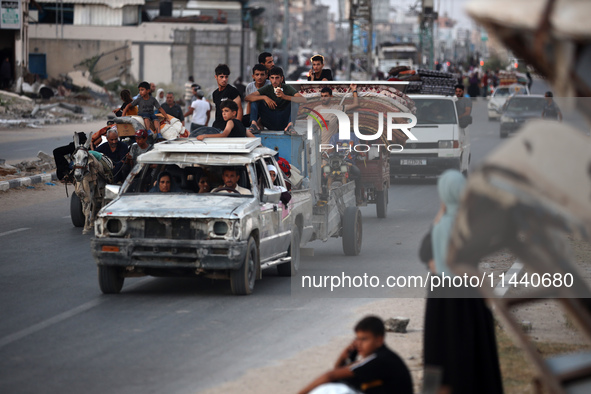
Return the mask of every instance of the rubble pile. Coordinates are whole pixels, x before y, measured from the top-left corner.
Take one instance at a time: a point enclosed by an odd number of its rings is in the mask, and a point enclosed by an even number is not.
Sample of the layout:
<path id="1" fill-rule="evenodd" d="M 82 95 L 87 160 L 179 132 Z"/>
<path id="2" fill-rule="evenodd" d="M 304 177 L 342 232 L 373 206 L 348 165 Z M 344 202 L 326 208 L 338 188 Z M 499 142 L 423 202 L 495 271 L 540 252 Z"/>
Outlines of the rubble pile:
<path id="1" fill-rule="evenodd" d="M 46 172 L 52 172 L 55 168 L 55 163 L 53 157 L 41 151 L 39 151 L 37 160 L 27 161 L 23 161 L 17 164 L 10 165 L 5 163 L 4 160 L 0 160 L 0 180 L 5 180 L 19 177 L 25 177 L 35 175 Z"/>

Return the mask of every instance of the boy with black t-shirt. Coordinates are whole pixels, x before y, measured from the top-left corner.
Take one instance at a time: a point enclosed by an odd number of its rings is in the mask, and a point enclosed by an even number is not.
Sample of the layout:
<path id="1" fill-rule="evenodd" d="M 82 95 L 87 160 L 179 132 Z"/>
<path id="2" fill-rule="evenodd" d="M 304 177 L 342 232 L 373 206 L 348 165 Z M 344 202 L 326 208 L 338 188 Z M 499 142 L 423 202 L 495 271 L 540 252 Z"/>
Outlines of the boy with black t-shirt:
<path id="1" fill-rule="evenodd" d="M 311 58 L 312 68 L 308 73 L 307 81 L 333 81 L 332 71 L 329 69 L 323 69 L 324 65 L 324 57 L 321 55 L 316 55 Z"/>
<path id="2" fill-rule="evenodd" d="M 337 361 L 334 369 L 320 376 L 303 389 L 299 394 L 305 394 L 316 388 L 325 384 L 350 388 L 366 394 L 413 394 L 412 378 L 409 371 L 403 360 L 384 344 L 385 329 L 383 321 L 379 318 L 374 316 L 368 316 L 358 322 L 355 328 L 356 338 L 348 347 L 344 349 Z M 360 359 L 356 361 L 358 355 Z"/>
<path id="3" fill-rule="evenodd" d="M 209 134 L 199 135 L 196 139 L 201 140 L 207 138 L 223 138 L 227 137 L 231 138 L 250 137 L 255 137 L 252 133 L 245 128 L 241 121 L 236 118 L 238 110 L 238 105 L 233 101 L 225 100 L 227 101 L 222 102 L 220 106 L 222 111 L 222 115 L 226 125 L 222 133 L 216 134 Z"/>
<path id="4" fill-rule="evenodd" d="M 219 87 L 212 93 L 212 98 L 216 107 L 216 113 L 214 122 L 212 126 L 220 130 L 225 130 L 226 123 L 222 116 L 221 103 L 228 100 L 233 101 L 237 104 L 238 110 L 236 118 L 241 121 L 242 119 L 242 105 L 239 91 L 234 87 L 228 84 L 230 69 L 226 64 L 219 64 L 215 69 L 215 78 Z"/>

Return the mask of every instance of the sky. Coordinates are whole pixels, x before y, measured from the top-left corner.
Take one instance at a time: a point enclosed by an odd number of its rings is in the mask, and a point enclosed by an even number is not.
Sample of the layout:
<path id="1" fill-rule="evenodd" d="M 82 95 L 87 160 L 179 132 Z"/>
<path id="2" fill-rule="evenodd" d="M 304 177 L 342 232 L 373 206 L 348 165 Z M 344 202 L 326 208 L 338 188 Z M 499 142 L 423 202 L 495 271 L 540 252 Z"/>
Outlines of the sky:
<path id="1" fill-rule="evenodd" d="M 435 4 L 435 9 L 439 11 L 442 16 L 445 12 L 454 19 L 458 20 L 460 26 L 464 28 L 470 28 L 472 24 L 471 20 L 468 15 L 464 12 L 463 7 L 468 0 L 434 0 Z M 404 10 L 421 1 L 419 0 L 390 0 L 390 5 Z M 336 15 L 338 15 L 338 0 L 317 0 L 318 2 L 329 6 L 331 11 Z"/>

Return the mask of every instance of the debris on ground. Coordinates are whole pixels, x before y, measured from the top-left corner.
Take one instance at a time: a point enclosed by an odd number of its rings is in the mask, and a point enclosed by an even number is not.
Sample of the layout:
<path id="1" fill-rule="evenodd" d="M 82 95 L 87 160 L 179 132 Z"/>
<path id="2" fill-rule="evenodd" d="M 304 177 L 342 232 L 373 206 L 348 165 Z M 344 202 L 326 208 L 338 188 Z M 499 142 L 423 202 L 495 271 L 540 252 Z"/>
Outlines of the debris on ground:
<path id="1" fill-rule="evenodd" d="M 55 170 L 55 162 L 53 157 L 41 151 L 39 151 L 37 160 L 23 161 L 17 164 L 9 165 L 4 163 L 0 163 L 0 172 L 1 180 L 7 180 L 11 179 L 31 176 L 49 172 Z"/>
<path id="2" fill-rule="evenodd" d="M 386 331 L 389 332 L 406 333 L 407 331 L 407 327 L 410 321 L 410 319 L 409 318 L 401 317 L 394 317 L 396 318 L 391 318 L 386 320 L 384 323 Z"/>

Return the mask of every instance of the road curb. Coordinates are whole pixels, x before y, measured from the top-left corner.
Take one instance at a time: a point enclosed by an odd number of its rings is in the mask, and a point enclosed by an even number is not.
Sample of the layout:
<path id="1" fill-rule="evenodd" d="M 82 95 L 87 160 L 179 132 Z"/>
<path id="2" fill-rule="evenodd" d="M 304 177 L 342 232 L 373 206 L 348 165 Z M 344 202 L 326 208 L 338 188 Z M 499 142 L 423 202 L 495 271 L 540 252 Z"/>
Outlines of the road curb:
<path id="1" fill-rule="evenodd" d="M 13 179 L 6 181 L 0 181 L 0 191 L 6 191 L 12 188 L 23 186 L 28 186 L 33 184 L 44 183 L 50 182 L 57 181 L 56 173 L 45 173 L 27 177 Z"/>

